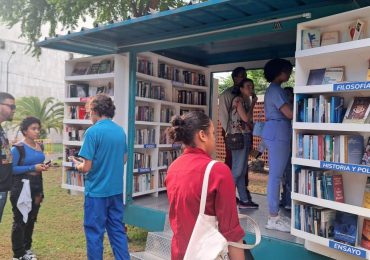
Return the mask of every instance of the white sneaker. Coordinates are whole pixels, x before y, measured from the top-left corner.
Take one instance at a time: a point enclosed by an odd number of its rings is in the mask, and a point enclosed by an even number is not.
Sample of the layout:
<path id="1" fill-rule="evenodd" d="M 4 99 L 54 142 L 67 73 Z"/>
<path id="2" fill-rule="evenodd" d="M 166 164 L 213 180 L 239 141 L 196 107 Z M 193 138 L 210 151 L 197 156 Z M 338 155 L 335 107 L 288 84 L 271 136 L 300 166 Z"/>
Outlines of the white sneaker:
<path id="1" fill-rule="evenodd" d="M 273 217 L 269 217 L 268 220 L 266 227 L 266 229 L 275 230 L 277 230 L 283 232 L 290 232 L 291 228 L 291 226 L 290 219 L 286 217 L 278 215 L 279 216 Z"/>
<path id="2" fill-rule="evenodd" d="M 36 256 L 31 249 L 27 250 L 26 249 L 26 254 L 34 258 L 35 260 L 36 258 Z"/>

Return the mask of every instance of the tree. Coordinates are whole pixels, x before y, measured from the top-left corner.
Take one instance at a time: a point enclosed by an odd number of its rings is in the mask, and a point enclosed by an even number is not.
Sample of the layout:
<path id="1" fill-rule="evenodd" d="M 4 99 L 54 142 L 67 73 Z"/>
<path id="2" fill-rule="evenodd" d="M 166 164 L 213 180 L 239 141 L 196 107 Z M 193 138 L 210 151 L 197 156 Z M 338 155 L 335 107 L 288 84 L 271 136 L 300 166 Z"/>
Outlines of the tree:
<path id="1" fill-rule="evenodd" d="M 63 128 L 64 108 L 63 103 L 58 101 L 54 98 L 50 97 L 41 102 L 38 97 L 31 96 L 29 97 L 23 97 L 16 100 L 17 109 L 12 122 L 11 123 L 14 130 L 19 128 L 21 122 L 25 117 L 29 116 L 33 116 L 38 118 L 41 122 L 42 127 L 40 135 L 40 139 L 45 139 L 52 129 L 56 130 L 59 133 L 61 133 Z"/>
<path id="2" fill-rule="evenodd" d="M 265 92 L 269 84 L 264 77 L 263 70 L 264 69 L 255 69 L 253 70 L 248 70 L 247 73 L 247 77 L 253 80 L 255 87 L 255 92 L 257 95 L 261 95 L 265 94 Z M 219 83 L 219 87 L 218 88 L 219 94 L 223 92 L 226 88 L 233 86 L 233 82 L 231 76 L 232 75 L 229 76 L 221 79 Z M 291 76 L 288 82 L 284 83 L 282 87 L 294 87 L 295 83 L 295 69 L 293 69 Z"/>
<path id="3" fill-rule="evenodd" d="M 33 55 L 39 56 L 41 52 L 40 48 L 36 46 L 37 41 L 42 37 L 41 27 L 45 26 L 49 27 L 48 36 L 52 37 L 56 36 L 56 31 L 58 25 L 62 26 L 63 30 L 73 30 L 77 28 L 80 21 L 86 21 L 87 16 L 93 18 L 96 23 L 105 23 L 117 20 L 125 20 L 130 16 L 137 17 L 145 15 L 152 9 L 161 11 L 170 8 L 177 8 L 188 4 L 188 1 L 182 0 L 79 0 L 77 1 L 67 0 L 0 0 L 0 19 L 7 24 L 10 28 L 19 22 L 21 25 L 21 37 L 26 38 L 29 43 L 28 51 L 32 50 Z M 202 2 L 206 0 L 198 0 L 198 2 Z"/>

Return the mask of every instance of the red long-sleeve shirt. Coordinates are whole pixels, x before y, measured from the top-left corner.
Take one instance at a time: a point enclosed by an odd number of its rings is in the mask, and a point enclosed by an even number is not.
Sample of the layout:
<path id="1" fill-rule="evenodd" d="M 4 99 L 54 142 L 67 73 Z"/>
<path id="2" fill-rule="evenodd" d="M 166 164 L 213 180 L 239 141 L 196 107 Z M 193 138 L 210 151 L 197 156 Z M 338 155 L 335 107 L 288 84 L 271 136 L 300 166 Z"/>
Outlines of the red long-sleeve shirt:
<path id="1" fill-rule="evenodd" d="M 173 260 L 178 260 L 183 259 L 189 241 L 199 212 L 200 201 L 203 178 L 207 164 L 212 160 L 209 155 L 202 150 L 197 148 L 186 148 L 183 154 L 170 165 L 165 182 L 170 206 L 169 213 L 169 218 L 171 227 L 174 233 L 172 241 L 171 252 Z M 238 242 L 246 234 L 240 225 L 237 212 L 235 194 L 235 186 L 230 169 L 223 163 L 218 162 L 212 168 L 209 180 L 205 214 L 210 215 L 217 216 L 219 230 L 226 239 L 228 241 Z"/>

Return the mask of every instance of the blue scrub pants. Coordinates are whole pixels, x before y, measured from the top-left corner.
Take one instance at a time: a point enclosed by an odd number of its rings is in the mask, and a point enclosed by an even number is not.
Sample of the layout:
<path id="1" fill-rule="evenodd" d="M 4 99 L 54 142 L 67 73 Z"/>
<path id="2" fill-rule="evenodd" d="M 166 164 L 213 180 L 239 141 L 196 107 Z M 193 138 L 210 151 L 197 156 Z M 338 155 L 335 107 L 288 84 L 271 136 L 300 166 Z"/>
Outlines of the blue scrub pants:
<path id="1" fill-rule="evenodd" d="M 251 201 L 251 197 L 250 192 L 245 187 L 249 185 L 246 182 L 246 176 L 248 173 L 248 159 L 252 144 L 252 134 L 244 134 L 244 148 L 237 150 L 232 150 L 232 172 L 235 184 L 239 195 L 239 199 L 244 202 Z"/>
<path id="2" fill-rule="evenodd" d="M 279 210 L 280 192 L 280 184 L 288 162 L 291 156 L 291 152 L 290 141 L 271 140 L 263 139 L 267 145 L 269 154 L 268 153 L 269 163 L 269 174 L 267 191 L 267 195 L 269 210 L 270 215 L 274 215 L 278 214 Z"/>
<path id="3" fill-rule="evenodd" d="M 8 192 L 0 192 L 0 224 L 1 222 L 3 213 L 7 199 L 7 196 Z"/>
<path id="4" fill-rule="evenodd" d="M 128 245 L 127 238 L 124 227 L 123 220 L 124 211 L 123 198 L 123 194 L 106 197 L 89 197 L 85 196 L 84 211 L 84 225 L 87 247 L 87 256 L 89 260 L 103 260 L 103 242 L 105 230 L 107 230 L 108 236 L 113 253 L 116 260 L 129 260 L 130 258 L 128 250 Z"/>

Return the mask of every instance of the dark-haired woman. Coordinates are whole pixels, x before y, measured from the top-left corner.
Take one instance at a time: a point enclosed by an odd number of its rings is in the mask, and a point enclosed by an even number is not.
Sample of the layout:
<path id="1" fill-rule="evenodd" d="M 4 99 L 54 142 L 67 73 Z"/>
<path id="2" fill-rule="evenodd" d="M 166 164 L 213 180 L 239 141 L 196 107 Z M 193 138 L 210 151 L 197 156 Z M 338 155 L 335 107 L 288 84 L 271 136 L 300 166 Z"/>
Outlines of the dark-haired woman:
<path id="1" fill-rule="evenodd" d="M 232 102 L 229 117 L 229 123 L 227 131 L 227 134 L 232 134 L 239 133 L 243 134 L 244 140 L 244 146 L 242 149 L 232 150 L 232 172 L 239 196 L 239 208 L 258 208 L 258 204 L 253 202 L 250 192 L 246 188 L 248 185 L 248 176 L 248 161 L 249 153 L 252 147 L 253 114 L 254 107 L 257 101 L 257 97 L 254 93 L 254 82 L 250 79 L 246 78 L 241 81 L 239 87 L 234 89 L 233 94 L 236 95 L 232 100 Z"/>
<path id="2" fill-rule="evenodd" d="M 286 232 L 290 232 L 290 219 L 280 214 L 279 209 L 280 185 L 282 177 L 288 161 L 290 158 L 292 128 L 291 123 L 293 116 L 292 107 L 285 92 L 281 87 L 281 84 L 289 80 L 293 66 L 289 61 L 281 59 L 272 59 L 264 66 L 264 74 L 266 79 L 270 84 L 266 91 L 264 99 L 264 103 L 266 122 L 263 131 L 263 139 L 268 148 L 269 156 L 269 175 L 267 191 L 267 195 L 269 210 L 269 215 L 266 228 Z"/>
<path id="3" fill-rule="evenodd" d="M 172 239 L 171 256 L 172 260 L 178 260 L 183 259 L 199 212 L 202 184 L 205 171 L 207 165 L 212 160 L 211 155 L 215 150 L 215 129 L 212 122 L 207 115 L 201 112 L 190 112 L 180 116 L 174 117 L 171 122 L 172 126 L 168 131 L 170 137 L 176 142 L 182 142 L 185 146 L 185 152 L 170 165 L 165 182 L 170 206 L 169 213 L 170 224 L 174 234 Z M 232 175 L 229 168 L 223 163 L 217 162 L 213 167 L 210 173 L 205 214 L 217 217 L 219 231 L 229 241 L 242 243 L 242 239 L 245 233 L 241 227 L 239 222 L 236 205 L 235 188 Z M 244 253 L 242 249 L 233 247 L 229 247 L 229 255 L 231 260 L 240 259 L 244 259 Z"/>
<path id="4" fill-rule="evenodd" d="M 23 260 L 36 259 L 35 254 L 31 251 L 32 242 L 32 238 L 34 227 L 42 200 L 43 200 L 43 187 L 42 172 L 47 170 L 50 166 L 43 164 L 45 157 L 41 145 L 36 141 L 39 137 L 41 126 L 40 120 L 34 117 L 27 117 L 20 123 L 20 130 L 24 136 L 24 140 L 14 146 L 11 151 L 13 156 L 13 183 L 10 195 L 10 200 L 12 204 L 13 217 L 12 236 L 12 246 L 14 258 Z M 27 221 L 19 209 L 17 203 L 21 194 L 24 179 L 29 180 L 31 194 L 32 204 L 31 210 L 28 214 Z"/>

